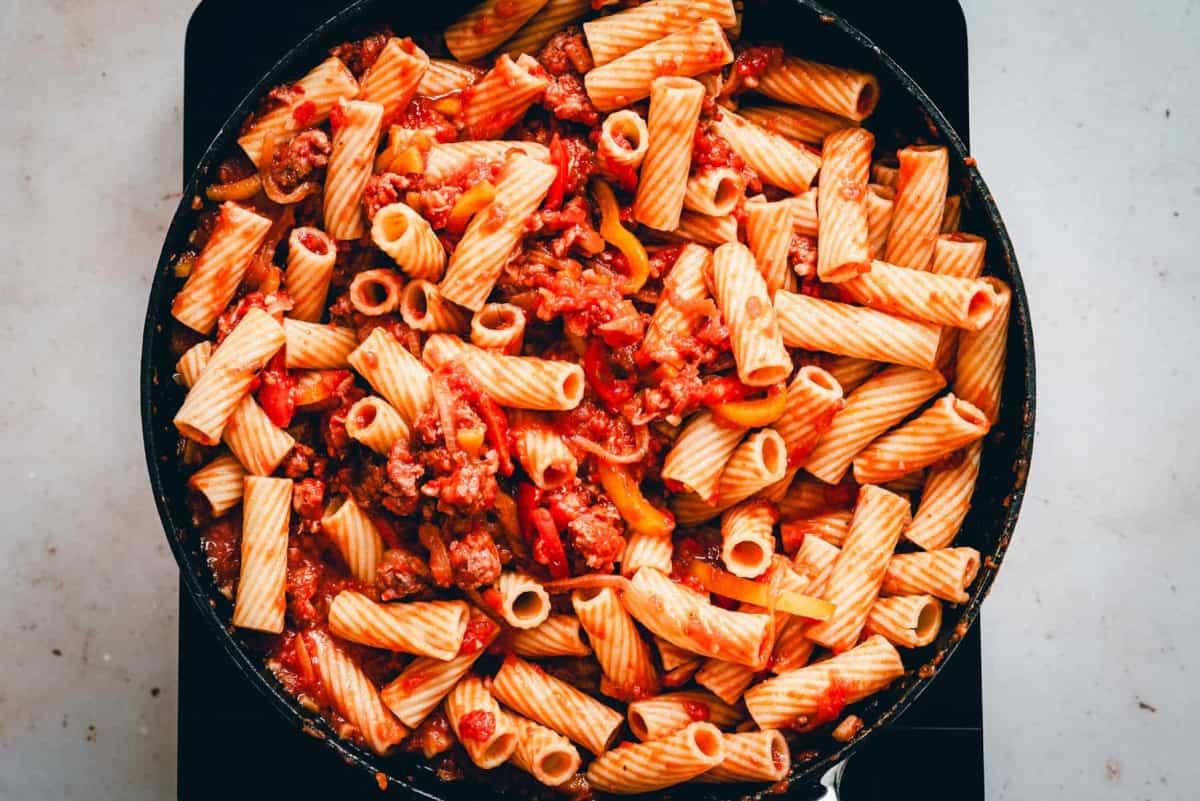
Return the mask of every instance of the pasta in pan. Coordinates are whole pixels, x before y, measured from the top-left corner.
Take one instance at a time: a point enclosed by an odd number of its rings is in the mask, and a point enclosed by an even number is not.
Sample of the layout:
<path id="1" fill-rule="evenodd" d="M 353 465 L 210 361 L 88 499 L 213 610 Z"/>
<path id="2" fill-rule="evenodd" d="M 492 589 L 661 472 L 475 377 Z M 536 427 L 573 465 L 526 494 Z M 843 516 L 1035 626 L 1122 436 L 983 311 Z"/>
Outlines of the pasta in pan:
<path id="1" fill-rule="evenodd" d="M 606 4 L 577 0 L 486 0 L 448 28 L 436 50 L 389 32 L 342 45 L 298 82 L 277 88 L 242 128 L 241 152 L 218 167 L 175 297 L 177 380 L 188 391 L 175 417 L 197 525 L 216 583 L 233 603 L 232 624 L 269 643 L 268 665 L 286 689 L 329 719 L 340 735 L 380 754 L 403 748 L 488 771 L 509 764 L 542 785 L 628 795 L 686 782 L 777 782 L 790 772 L 794 736 L 830 736 L 849 706 L 889 687 L 940 630 L 943 605 L 965 603 L 981 560 L 957 540 L 1001 405 L 1011 290 L 988 272 L 984 239 L 957 229 L 969 215 L 961 197 L 950 198 L 947 148 L 891 142 L 870 121 L 881 88 L 873 75 L 738 41 L 742 3 L 714 0 Z"/>

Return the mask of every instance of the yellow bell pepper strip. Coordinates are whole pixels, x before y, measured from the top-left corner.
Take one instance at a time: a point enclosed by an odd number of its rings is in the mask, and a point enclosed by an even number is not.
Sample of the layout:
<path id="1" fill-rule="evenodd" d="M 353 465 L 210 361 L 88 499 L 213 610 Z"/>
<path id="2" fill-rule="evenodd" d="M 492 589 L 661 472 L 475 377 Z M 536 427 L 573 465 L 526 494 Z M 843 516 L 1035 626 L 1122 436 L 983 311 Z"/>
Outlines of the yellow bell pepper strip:
<path id="1" fill-rule="evenodd" d="M 607 183 L 598 179 L 592 182 L 592 193 L 601 215 L 599 232 L 604 239 L 618 249 L 625 257 L 629 265 L 630 273 L 621 289 L 624 294 L 633 294 L 640 290 L 649 276 L 650 266 L 648 255 L 644 247 L 633 233 L 620 224 L 620 211 L 615 195 Z"/>
<path id="2" fill-rule="evenodd" d="M 227 183 L 210 185 L 206 190 L 206 196 L 208 200 L 216 202 L 229 201 L 247 201 L 251 199 L 258 193 L 262 186 L 260 177 L 257 173 L 239 180 Z"/>
<path id="3" fill-rule="evenodd" d="M 769 388 L 765 397 L 758 399 L 722 402 L 711 405 L 710 410 L 715 417 L 732 426 L 747 428 L 755 428 L 770 425 L 782 417 L 786 404 L 786 389 L 783 383 Z"/>
<path id="4" fill-rule="evenodd" d="M 823 600 L 791 591 L 778 589 L 767 584 L 741 578 L 719 569 L 706 562 L 696 559 L 689 565 L 689 572 L 699 580 L 706 590 L 737 601 L 818 621 L 828 620 L 836 610 L 835 605 Z"/>
<path id="5" fill-rule="evenodd" d="M 676 522 L 670 513 L 655 507 L 645 498 L 638 485 L 628 473 L 622 468 L 600 461 L 598 465 L 599 479 L 606 492 L 628 525 L 636 532 L 652 536 L 669 536 L 674 528 Z"/>
<path id="6" fill-rule="evenodd" d="M 490 181 L 482 181 L 466 190 L 458 199 L 451 211 L 447 221 L 447 230 L 452 233 L 459 233 L 463 231 L 472 217 L 492 202 L 495 196 L 495 187 Z"/>

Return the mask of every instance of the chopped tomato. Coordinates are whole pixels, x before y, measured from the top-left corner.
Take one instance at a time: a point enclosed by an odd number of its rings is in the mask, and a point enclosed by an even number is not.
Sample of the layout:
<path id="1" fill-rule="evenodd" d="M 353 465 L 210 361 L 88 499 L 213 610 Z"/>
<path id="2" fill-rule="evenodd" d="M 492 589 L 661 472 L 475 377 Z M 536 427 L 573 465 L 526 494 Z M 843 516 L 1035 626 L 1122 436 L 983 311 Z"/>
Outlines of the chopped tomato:
<path id="1" fill-rule="evenodd" d="M 481 392 L 476 399 L 475 406 L 486 426 L 487 440 L 498 456 L 500 474 L 506 477 L 511 476 L 514 470 L 509 441 L 509 425 L 504 412 L 490 395 Z"/>
<path id="2" fill-rule="evenodd" d="M 706 721 L 710 719 L 710 709 L 707 703 L 700 701 L 685 700 L 682 707 L 692 721 Z"/>
<path id="3" fill-rule="evenodd" d="M 484 710 L 472 710 L 461 717 L 458 722 L 458 734 L 461 739 L 485 742 L 494 735 L 496 723 L 494 714 L 490 711 Z"/>
<path id="4" fill-rule="evenodd" d="M 609 350 L 600 339 L 592 339 L 589 343 L 583 359 L 583 368 L 589 383 L 608 410 L 615 413 L 619 411 L 620 406 L 633 396 L 635 383 L 631 380 L 619 380 L 614 377 L 609 360 Z"/>
<path id="5" fill-rule="evenodd" d="M 261 384 L 258 390 L 257 399 L 271 421 L 280 428 L 285 428 L 290 424 L 296 408 L 295 388 L 296 380 L 287 371 L 284 351 L 280 350 L 268 363 L 261 374 Z"/>
<path id="6" fill-rule="evenodd" d="M 308 100 L 299 104 L 293 109 L 292 116 L 297 125 L 302 128 L 306 127 L 312 122 L 316 115 L 317 111 L 317 107 L 314 101 Z"/>
<path id="7" fill-rule="evenodd" d="M 563 201 L 569 175 L 569 160 L 567 150 L 563 145 L 558 133 L 556 132 L 550 141 L 549 148 L 551 163 L 557 167 L 557 174 L 548 191 L 544 204 L 544 208 L 554 210 L 560 209 Z"/>
<path id="8" fill-rule="evenodd" d="M 469 654 L 478 653 L 494 638 L 498 628 L 496 624 L 484 615 L 475 615 L 469 621 L 459 650 L 459 654 Z"/>
<path id="9" fill-rule="evenodd" d="M 570 575 L 563 545 L 557 528 L 548 510 L 540 508 L 533 511 L 532 520 L 536 535 L 533 547 L 534 560 L 546 566 L 554 579 L 564 579 Z"/>

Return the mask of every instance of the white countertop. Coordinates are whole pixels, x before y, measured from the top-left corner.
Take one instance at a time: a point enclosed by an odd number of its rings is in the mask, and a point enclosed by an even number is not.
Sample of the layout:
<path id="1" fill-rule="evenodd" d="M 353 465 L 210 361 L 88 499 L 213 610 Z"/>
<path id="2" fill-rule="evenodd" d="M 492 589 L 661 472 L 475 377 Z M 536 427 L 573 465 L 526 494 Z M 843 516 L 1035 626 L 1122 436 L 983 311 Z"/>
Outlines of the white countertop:
<path id="1" fill-rule="evenodd" d="M 1200 434 L 1194 394 L 1200 386 L 1200 159 L 1195 133 L 1200 127 L 1200 3 L 1166 0 L 1143 12 L 1113 1 L 968 0 L 975 155 L 1003 210 L 1022 262 L 1036 324 L 1039 389 L 1037 453 L 1020 526 L 985 612 L 985 732 L 988 799 L 1192 799 L 1200 797 L 1200 767 L 1189 735 L 1200 716 L 1200 590 L 1193 579 L 1200 552 L 1195 510 L 1200 503 Z M 176 569 L 164 542 L 145 477 L 137 410 L 138 352 L 149 278 L 179 189 L 183 35 L 191 1 L 9 0 L 0 9 L 0 244 L 0 484 L 7 522 L 0 527 L 0 629 L 5 663 L 0 688 L 0 799 L 163 799 L 175 793 Z"/>

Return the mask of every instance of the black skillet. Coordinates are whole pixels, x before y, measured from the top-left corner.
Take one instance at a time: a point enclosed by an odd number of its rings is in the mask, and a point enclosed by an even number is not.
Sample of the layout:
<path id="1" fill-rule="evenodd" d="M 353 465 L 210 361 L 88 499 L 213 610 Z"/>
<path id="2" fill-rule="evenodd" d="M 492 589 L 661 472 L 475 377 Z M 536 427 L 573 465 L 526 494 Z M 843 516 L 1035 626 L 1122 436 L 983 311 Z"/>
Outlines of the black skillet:
<path id="1" fill-rule="evenodd" d="M 1001 277 L 1014 289 L 1002 414 L 985 445 L 979 485 L 958 543 L 977 547 L 985 559 L 968 603 L 946 610 L 942 632 L 935 644 L 905 655 L 910 671 L 887 691 L 853 707 L 866 724 L 852 743 L 838 744 L 824 734 L 812 735 L 797 745 L 807 758 L 795 760 L 791 777 L 795 789 L 812 786 L 868 736 L 896 719 L 933 679 L 976 617 L 1011 537 L 1024 492 L 1033 440 L 1035 379 L 1032 333 L 1027 301 L 1012 245 L 991 195 L 957 135 L 928 97 L 889 57 L 843 19 L 809 0 L 746 0 L 744 39 L 748 41 L 781 41 L 793 54 L 867 69 L 881 78 L 882 100 L 868 124 L 877 135 L 881 152 L 919 138 L 947 145 L 951 151 L 952 185 L 966 197 L 962 228 L 988 238 L 988 273 Z M 171 419 L 184 393 L 172 380 L 174 357 L 170 350 L 170 303 L 181 282 L 171 274 L 172 257 L 183 250 L 197 219 L 190 199 L 211 180 L 209 173 L 234 147 L 238 126 L 267 88 L 305 73 L 332 46 L 386 24 L 398 33 L 433 42 L 446 25 L 472 4 L 469 0 L 424 4 L 359 0 L 324 24 L 289 52 L 251 91 L 225 123 L 203 155 L 170 225 L 152 287 L 143 338 L 141 404 L 147 464 L 158 510 L 188 593 L 241 672 L 290 723 L 319 737 L 346 762 L 372 774 L 386 773 L 390 785 L 422 798 L 455 801 L 478 797 L 482 789 L 512 798 L 539 794 L 517 774 L 469 775 L 465 781 L 445 784 L 420 760 L 403 754 L 382 759 L 336 738 L 322 719 L 300 708 L 265 669 L 260 658 L 230 626 L 231 605 L 217 593 L 189 520 L 185 469 L 175 455 L 177 438 Z M 713 801 L 762 795 L 762 787 L 689 785 L 656 796 Z"/>

